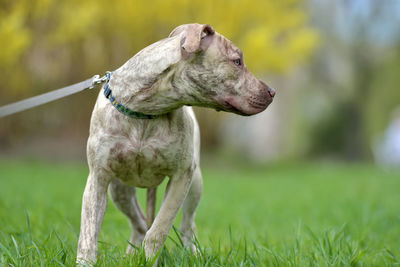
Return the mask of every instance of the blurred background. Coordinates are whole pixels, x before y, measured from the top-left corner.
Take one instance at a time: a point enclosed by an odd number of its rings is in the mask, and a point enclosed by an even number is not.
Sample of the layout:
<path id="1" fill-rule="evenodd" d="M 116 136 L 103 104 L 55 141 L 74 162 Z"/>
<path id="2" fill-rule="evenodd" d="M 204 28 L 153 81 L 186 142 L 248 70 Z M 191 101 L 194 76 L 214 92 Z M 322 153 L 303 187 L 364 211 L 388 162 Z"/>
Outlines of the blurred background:
<path id="1" fill-rule="evenodd" d="M 262 162 L 313 159 L 333 161 L 376 161 L 383 164 L 400 165 L 400 140 L 400 0 L 279 0 L 223 1 L 201 0 L 148 1 L 132 0 L 105 1 L 101 0 L 58 1 L 54 0 L 1 0 L 0 5 L 0 106 L 74 83 L 119 67 L 142 48 L 166 36 L 178 25 L 192 22 L 207 23 L 243 49 L 245 62 L 249 69 L 277 91 L 275 100 L 265 112 L 252 117 L 245 117 L 199 108 L 195 108 L 201 126 L 203 152 L 229 157 L 239 155 L 253 161 Z M 0 157 L 26 157 L 85 161 L 85 151 L 90 117 L 99 88 L 62 99 L 24 112 L 0 119 Z"/>

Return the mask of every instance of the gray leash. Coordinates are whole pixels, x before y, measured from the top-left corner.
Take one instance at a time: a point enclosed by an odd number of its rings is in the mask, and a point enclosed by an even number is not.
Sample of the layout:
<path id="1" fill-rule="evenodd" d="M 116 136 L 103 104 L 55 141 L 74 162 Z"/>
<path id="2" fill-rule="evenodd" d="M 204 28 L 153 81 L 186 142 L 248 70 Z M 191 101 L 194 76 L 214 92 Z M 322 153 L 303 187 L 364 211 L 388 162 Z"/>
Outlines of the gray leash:
<path id="1" fill-rule="evenodd" d="M 10 104 L 0 107 L 0 118 L 16 113 L 50 102 L 82 91 L 88 89 L 93 89 L 95 86 L 104 82 L 108 79 L 106 76 L 101 77 L 98 75 L 96 75 L 91 78 L 81 82 L 59 89 L 46 93 L 23 100 Z"/>

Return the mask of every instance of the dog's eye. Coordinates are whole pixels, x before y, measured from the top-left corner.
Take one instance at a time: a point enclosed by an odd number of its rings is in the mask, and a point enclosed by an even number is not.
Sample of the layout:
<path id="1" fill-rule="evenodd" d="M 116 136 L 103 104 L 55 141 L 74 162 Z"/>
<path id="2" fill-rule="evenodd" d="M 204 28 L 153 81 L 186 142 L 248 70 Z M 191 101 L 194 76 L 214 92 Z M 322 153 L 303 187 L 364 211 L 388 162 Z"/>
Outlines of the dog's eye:
<path id="1" fill-rule="evenodd" d="M 242 62 L 241 64 L 241 59 L 236 59 L 233 61 L 236 66 L 241 66 Z"/>

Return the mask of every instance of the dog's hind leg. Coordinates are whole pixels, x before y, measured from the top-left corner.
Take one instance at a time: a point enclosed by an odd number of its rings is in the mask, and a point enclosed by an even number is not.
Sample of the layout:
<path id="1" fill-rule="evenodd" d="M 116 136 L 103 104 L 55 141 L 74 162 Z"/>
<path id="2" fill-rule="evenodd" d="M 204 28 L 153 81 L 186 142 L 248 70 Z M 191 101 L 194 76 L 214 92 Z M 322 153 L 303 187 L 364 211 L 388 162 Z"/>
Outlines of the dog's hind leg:
<path id="1" fill-rule="evenodd" d="M 147 227 L 150 228 L 153 222 L 155 217 L 156 201 L 157 187 L 153 187 L 155 188 L 151 188 L 147 189 L 146 209 L 146 215 Z"/>
<path id="2" fill-rule="evenodd" d="M 113 179 L 109 186 L 109 192 L 112 199 L 117 208 L 127 216 L 129 220 L 131 226 L 132 232 L 130 240 L 130 243 L 127 248 L 127 253 L 133 253 L 135 248 L 131 244 L 140 247 L 143 240 L 147 231 L 146 220 L 140 207 L 136 197 L 136 188 L 123 183 L 117 179 Z"/>
<path id="3" fill-rule="evenodd" d="M 193 178 L 191 186 L 189 191 L 184 202 L 182 209 L 182 218 L 180 230 L 183 236 L 182 238 L 184 245 L 191 248 L 196 253 L 196 248 L 193 242 L 194 235 L 196 234 L 196 228 L 194 220 L 195 218 L 195 213 L 201 198 L 203 187 L 202 175 L 199 167 L 197 167 L 193 174 Z"/>

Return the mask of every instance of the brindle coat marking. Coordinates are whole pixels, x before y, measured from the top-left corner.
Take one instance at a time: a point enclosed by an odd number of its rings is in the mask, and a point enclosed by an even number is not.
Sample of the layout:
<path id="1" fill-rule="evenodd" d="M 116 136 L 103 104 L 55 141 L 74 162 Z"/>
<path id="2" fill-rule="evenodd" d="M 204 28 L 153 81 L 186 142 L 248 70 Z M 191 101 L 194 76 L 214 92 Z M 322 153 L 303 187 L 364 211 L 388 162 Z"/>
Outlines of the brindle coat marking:
<path id="1" fill-rule="evenodd" d="M 202 192 L 202 178 L 199 166 L 200 136 L 198 126 L 192 109 L 184 105 L 194 105 L 208 107 L 244 115 L 251 115 L 261 112 L 272 102 L 274 91 L 251 74 L 243 63 L 242 52 L 228 40 L 214 31 L 210 25 L 189 24 L 178 27 L 166 38 L 143 49 L 116 71 L 111 77 L 110 85 L 116 98 L 130 109 L 147 114 L 162 115 L 155 119 L 133 119 L 118 112 L 100 91 L 91 119 L 90 132 L 87 147 L 87 156 L 90 171 L 83 197 L 80 232 L 77 256 L 79 262 L 96 262 L 97 242 L 107 202 L 107 188 L 114 203 L 129 219 L 132 230 L 131 243 L 138 246 L 144 242 L 146 257 L 152 257 L 159 250 L 169 233 L 179 209 L 183 205 L 183 215 L 181 227 L 185 244 L 194 247 L 191 241 L 192 235 L 195 231 L 194 217 Z M 159 212 L 148 230 L 146 220 L 136 199 L 136 187 L 151 189 L 152 194 L 165 177 L 169 177 L 166 195 Z M 147 202 L 153 207 L 154 198 L 150 197 Z M 133 252 L 132 247 L 128 245 L 128 252 Z"/>

